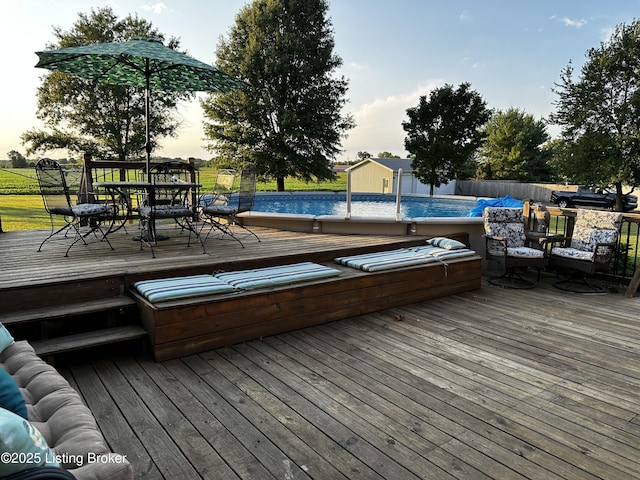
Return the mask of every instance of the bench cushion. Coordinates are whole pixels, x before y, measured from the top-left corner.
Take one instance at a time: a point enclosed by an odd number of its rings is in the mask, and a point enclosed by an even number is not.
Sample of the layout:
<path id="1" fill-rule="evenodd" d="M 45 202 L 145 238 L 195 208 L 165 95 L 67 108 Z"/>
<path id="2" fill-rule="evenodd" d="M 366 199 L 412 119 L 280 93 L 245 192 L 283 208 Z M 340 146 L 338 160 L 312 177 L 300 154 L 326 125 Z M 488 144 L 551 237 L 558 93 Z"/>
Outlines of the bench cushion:
<path id="1" fill-rule="evenodd" d="M 137 291 L 151 302 L 172 300 L 212 294 L 227 293 L 235 291 L 235 288 L 230 284 L 211 275 L 204 274 L 191 276 L 150 280 L 140 281 L 133 284 Z"/>
<path id="2" fill-rule="evenodd" d="M 436 258 L 432 256 L 421 255 L 408 249 L 400 249 L 396 250 L 335 258 L 335 261 L 346 266 L 366 271 L 372 272 L 436 262 Z"/>
<path id="3" fill-rule="evenodd" d="M 453 259 L 476 255 L 476 251 L 465 248 L 460 248 L 452 249 L 445 247 L 444 248 L 432 246 L 426 246 L 422 247 L 414 247 L 409 249 L 421 255 L 432 256 L 441 261 L 445 261 L 448 259 Z"/>
<path id="4" fill-rule="evenodd" d="M 444 248 L 429 245 L 402 249 L 336 258 L 335 261 L 346 266 L 370 272 L 382 271 L 391 269 L 422 265 L 437 262 L 446 262 L 447 259 L 452 259 L 476 255 L 475 251 L 469 249 L 463 248 L 454 249 Z"/>
<path id="5" fill-rule="evenodd" d="M 219 280 L 223 281 L 237 289 L 248 290 L 293 283 L 310 280 L 332 277 L 340 274 L 339 270 L 328 267 L 311 262 L 302 262 L 302 263 L 280 266 L 224 273 L 218 273 L 214 276 Z"/>

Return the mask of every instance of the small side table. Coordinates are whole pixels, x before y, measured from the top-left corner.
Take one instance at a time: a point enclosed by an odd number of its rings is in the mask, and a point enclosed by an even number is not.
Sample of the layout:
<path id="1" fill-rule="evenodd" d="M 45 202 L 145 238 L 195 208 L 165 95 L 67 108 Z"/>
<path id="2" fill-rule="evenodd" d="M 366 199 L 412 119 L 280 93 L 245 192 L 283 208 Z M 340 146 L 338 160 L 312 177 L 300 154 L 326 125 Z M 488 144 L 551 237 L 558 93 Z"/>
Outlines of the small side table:
<path id="1" fill-rule="evenodd" d="M 527 246 L 534 248 L 542 250 L 550 243 L 558 242 L 562 241 L 565 237 L 561 234 L 530 231 L 529 231 L 525 233 Z"/>

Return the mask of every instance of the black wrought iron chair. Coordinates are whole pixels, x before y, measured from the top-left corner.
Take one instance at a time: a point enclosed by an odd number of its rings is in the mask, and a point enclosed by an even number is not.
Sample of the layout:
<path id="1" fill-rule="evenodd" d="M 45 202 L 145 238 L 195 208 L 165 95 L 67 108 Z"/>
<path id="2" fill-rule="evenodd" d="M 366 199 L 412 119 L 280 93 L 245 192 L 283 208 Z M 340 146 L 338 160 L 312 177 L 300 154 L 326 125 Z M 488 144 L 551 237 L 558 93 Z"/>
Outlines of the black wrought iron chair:
<path id="1" fill-rule="evenodd" d="M 556 288 L 577 293 L 605 293 L 604 287 L 592 283 L 589 277 L 598 272 L 608 272 L 617 247 L 619 233 L 622 222 L 622 214 L 617 212 L 583 209 L 578 209 L 574 226 L 570 236 L 562 239 L 560 246 L 552 246 L 549 257 L 549 266 L 555 268 L 559 274 L 563 270 L 569 272 L 568 278 L 562 279 L 553 284 Z"/>
<path id="2" fill-rule="evenodd" d="M 50 216 L 51 232 L 43 241 L 38 248 L 39 253 L 44 244 L 58 234 L 63 234 L 63 238 L 68 238 L 69 231 L 73 231 L 74 236 L 65 253 L 65 258 L 69 253 L 70 249 L 80 241 L 86 245 L 86 239 L 89 235 L 93 234 L 102 241 L 106 242 L 113 251 L 113 247 L 107 237 L 114 220 L 115 212 L 114 208 L 115 200 L 112 196 L 109 201 L 105 201 L 101 203 L 73 203 L 65 172 L 57 161 L 50 159 L 42 159 L 36 163 L 35 169 L 45 209 Z M 62 219 L 63 225 L 56 228 L 56 219 Z"/>
<path id="3" fill-rule="evenodd" d="M 489 283 L 506 288 L 516 288 L 525 289 L 532 288 L 536 285 L 531 281 L 522 277 L 520 271 L 532 267 L 538 269 L 538 281 L 540 274 L 540 269 L 546 265 L 546 257 L 544 249 L 533 248 L 526 246 L 525 226 L 523 213 L 522 209 L 514 208 L 488 207 L 483 210 L 483 219 L 486 242 L 486 258 L 495 262 L 504 273 L 500 276 L 493 276 L 488 278 Z"/>
<path id="4" fill-rule="evenodd" d="M 154 247 L 160 238 L 157 229 L 157 221 L 164 219 L 173 219 L 176 225 L 180 227 L 180 232 L 189 231 L 187 247 L 191 245 L 191 235 L 194 234 L 206 253 L 204 244 L 194 223 L 197 218 L 197 209 L 196 203 L 199 180 L 198 170 L 191 164 L 182 162 L 165 162 L 151 166 L 149 178 L 151 182 L 146 192 L 139 192 L 138 205 L 140 221 L 140 249 L 146 244 L 150 247 L 153 259 L 155 256 Z"/>
<path id="5" fill-rule="evenodd" d="M 237 204 L 219 204 L 213 203 L 202 208 L 202 212 L 203 228 L 209 226 L 205 241 L 214 229 L 219 230 L 222 234 L 221 238 L 228 236 L 239 242 L 244 249 L 242 239 L 248 236 L 253 236 L 260 242 L 260 238 L 237 218 L 240 213 L 251 211 L 254 205 L 256 188 L 256 169 L 254 164 L 248 163 L 243 168 L 241 173 L 239 189 L 238 193 L 233 196 L 237 198 Z M 238 235 L 234 230 L 235 225 L 246 232 L 245 236 Z"/>

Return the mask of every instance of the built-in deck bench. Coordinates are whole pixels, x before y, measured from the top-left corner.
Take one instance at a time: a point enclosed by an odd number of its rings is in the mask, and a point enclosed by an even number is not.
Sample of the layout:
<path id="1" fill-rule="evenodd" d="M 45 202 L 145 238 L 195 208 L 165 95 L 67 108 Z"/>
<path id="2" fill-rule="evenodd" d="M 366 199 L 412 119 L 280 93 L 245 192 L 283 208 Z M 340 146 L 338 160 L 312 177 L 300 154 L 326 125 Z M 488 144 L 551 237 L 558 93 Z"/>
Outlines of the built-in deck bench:
<path id="1" fill-rule="evenodd" d="M 429 251 L 422 246 L 415 249 L 400 249 L 393 252 L 380 252 L 336 258 L 335 262 L 321 263 L 304 262 L 297 264 L 200 276 L 168 278 L 136 283 L 130 292 L 137 304 L 143 324 L 149 335 L 154 359 L 162 361 L 305 327 L 480 288 L 481 280 L 481 257 L 471 250 L 455 251 L 435 247 Z M 295 273 L 289 277 L 280 275 L 289 268 Z M 310 272 L 308 276 L 300 275 L 300 269 Z"/>

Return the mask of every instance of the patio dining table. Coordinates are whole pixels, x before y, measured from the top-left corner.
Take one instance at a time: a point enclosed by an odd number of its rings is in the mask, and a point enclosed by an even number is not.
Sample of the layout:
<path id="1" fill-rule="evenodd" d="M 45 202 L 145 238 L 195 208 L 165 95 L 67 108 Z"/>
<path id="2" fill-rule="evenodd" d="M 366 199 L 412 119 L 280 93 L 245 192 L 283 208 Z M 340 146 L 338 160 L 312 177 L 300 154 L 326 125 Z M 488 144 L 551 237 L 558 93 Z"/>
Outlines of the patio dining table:
<path id="1" fill-rule="evenodd" d="M 166 190 L 192 190 L 196 191 L 202 186 L 198 183 L 184 182 L 164 182 L 126 181 L 106 181 L 104 182 L 93 182 L 94 189 L 103 189 L 109 192 L 123 209 L 123 214 L 116 216 L 122 221 L 118 222 L 114 221 L 108 233 L 112 233 L 124 227 L 127 221 L 133 218 L 133 214 L 135 209 L 132 203 L 132 194 L 139 197 L 143 195 L 149 205 L 155 205 L 156 192 Z M 155 222 L 152 220 L 150 227 L 152 232 L 155 232 Z M 166 237 L 159 237 L 154 235 L 156 241 L 166 239 Z M 196 194 L 193 199 L 197 198 Z"/>

